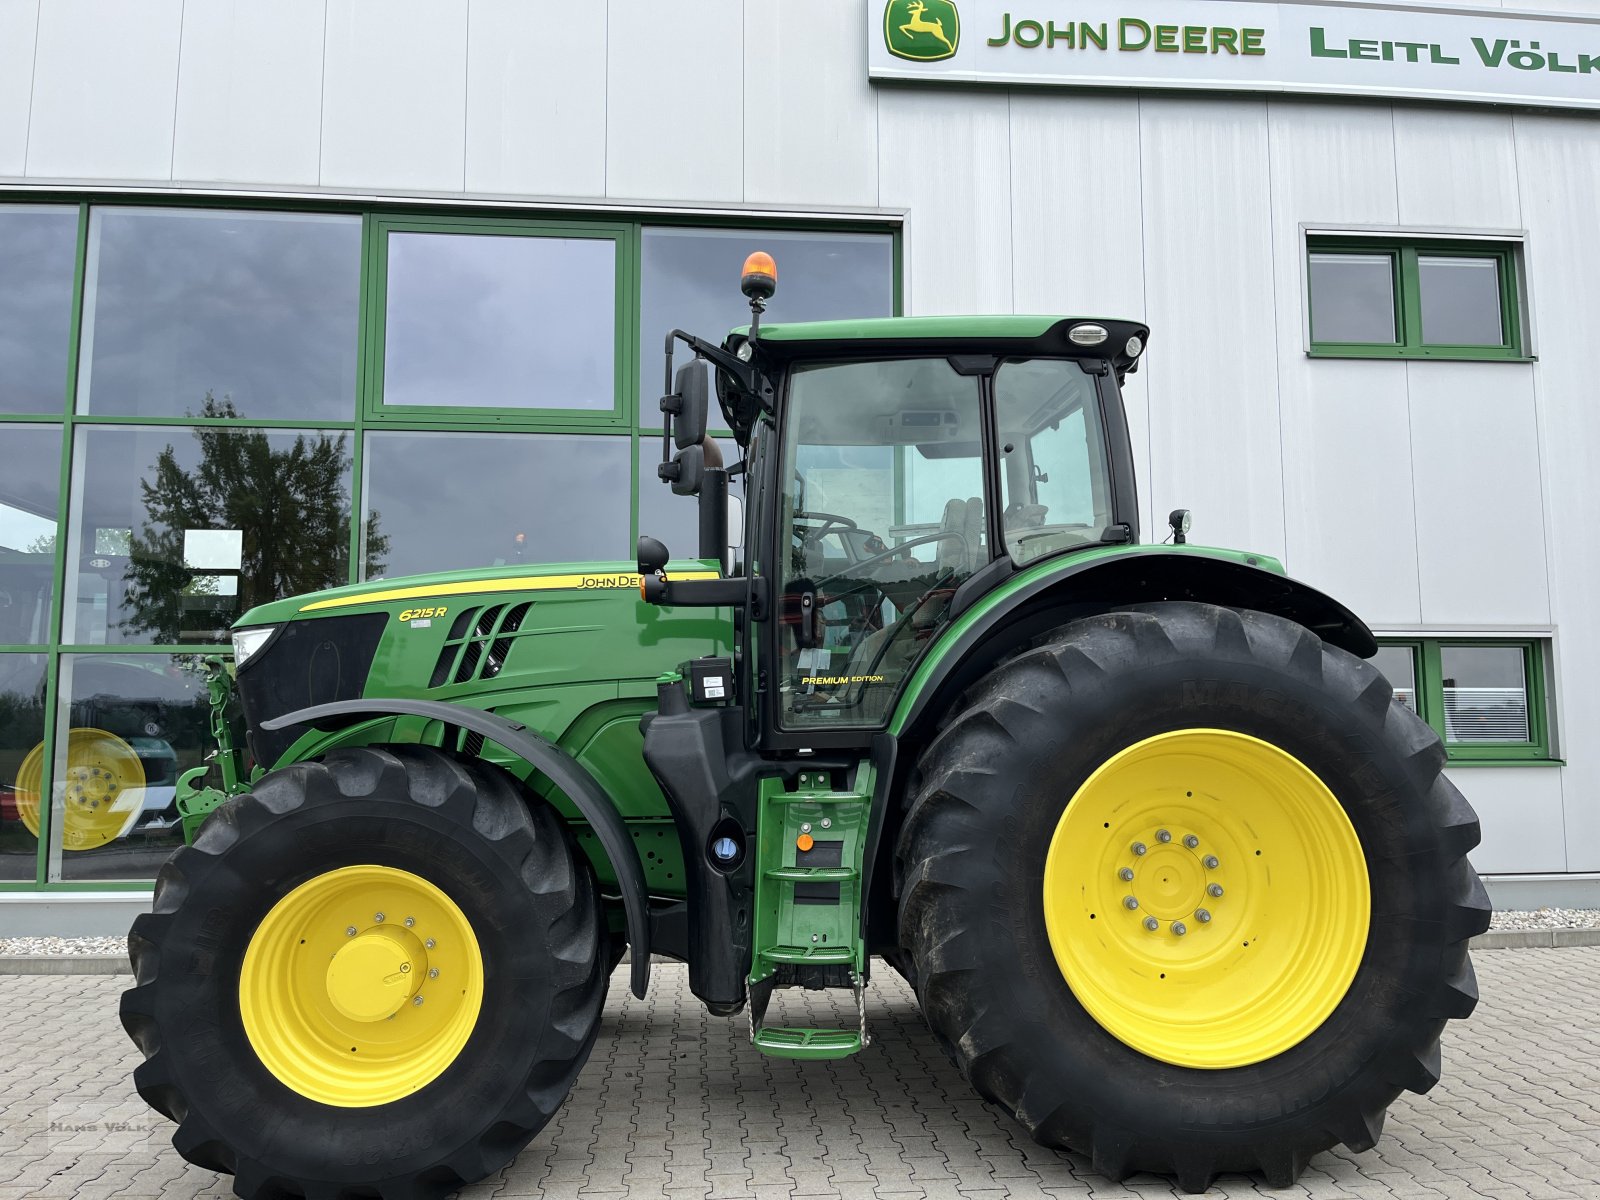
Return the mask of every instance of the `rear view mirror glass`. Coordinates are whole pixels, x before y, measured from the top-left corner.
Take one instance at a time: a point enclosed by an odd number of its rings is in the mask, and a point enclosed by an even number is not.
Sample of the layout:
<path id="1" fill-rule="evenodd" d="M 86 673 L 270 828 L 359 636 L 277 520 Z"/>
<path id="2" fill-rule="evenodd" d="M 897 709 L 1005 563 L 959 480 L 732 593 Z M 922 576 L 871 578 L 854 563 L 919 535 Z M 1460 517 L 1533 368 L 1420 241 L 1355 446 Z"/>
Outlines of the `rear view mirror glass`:
<path id="1" fill-rule="evenodd" d="M 707 429 L 709 394 L 709 366 L 704 360 L 696 359 L 685 364 L 676 371 L 674 385 L 678 408 L 673 425 L 675 444 L 679 450 L 698 445 L 705 437 Z"/>

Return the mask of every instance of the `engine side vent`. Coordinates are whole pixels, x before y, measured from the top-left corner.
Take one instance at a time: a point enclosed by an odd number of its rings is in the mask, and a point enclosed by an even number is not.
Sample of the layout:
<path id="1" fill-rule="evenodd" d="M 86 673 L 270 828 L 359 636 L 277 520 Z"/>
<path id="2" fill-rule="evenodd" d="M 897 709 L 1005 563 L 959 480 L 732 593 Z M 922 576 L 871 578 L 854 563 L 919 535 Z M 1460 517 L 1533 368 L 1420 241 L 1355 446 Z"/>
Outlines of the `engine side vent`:
<path id="1" fill-rule="evenodd" d="M 531 602 L 525 602 L 511 608 L 502 622 L 497 636 L 489 648 L 480 673 L 480 678 L 492 678 L 500 673 L 505 663 L 513 640 L 511 636 L 519 630 L 523 619 L 531 606 Z"/>

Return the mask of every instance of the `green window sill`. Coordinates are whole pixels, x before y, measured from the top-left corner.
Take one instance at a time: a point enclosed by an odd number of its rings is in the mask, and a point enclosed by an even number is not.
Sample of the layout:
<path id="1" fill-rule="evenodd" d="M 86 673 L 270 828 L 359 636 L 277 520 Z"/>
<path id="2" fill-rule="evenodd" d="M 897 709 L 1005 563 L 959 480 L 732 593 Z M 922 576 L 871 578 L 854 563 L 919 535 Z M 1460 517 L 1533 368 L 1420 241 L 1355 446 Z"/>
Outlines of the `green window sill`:
<path id="1" fill-rule="evenodd" d="M 1565 760 L 1557 758 L 1459 758 L 1451 756 L 1447 760 L 1447 767 L 1561 767 L 1566 765 Z"/>
<path id="2" fill-rule="evenodd" d="M 1352 346 L 1342 347 L 1316 346 L 1306 352 L 1308 358 L 1428 361 L 1510 363 L 1530 363 L 1538 361 L 1537 356 L 1491 351 L 1476 351 L 1468 349 L 1451 349 L 1447 350 L 1398 348 L 1378 346 Z"/>

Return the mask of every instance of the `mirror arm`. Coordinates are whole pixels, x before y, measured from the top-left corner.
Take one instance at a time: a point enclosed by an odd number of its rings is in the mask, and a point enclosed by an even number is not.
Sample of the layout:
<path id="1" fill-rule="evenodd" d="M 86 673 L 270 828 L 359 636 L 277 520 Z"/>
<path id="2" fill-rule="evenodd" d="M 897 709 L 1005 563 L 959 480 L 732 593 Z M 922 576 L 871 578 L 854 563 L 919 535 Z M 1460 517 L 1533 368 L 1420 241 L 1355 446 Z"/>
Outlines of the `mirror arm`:
<path id="1" fill-rule="evenodd" d="M 672 580 L 657 574 L 643 577 L 642 596 L 647 603 L 667 606 L 698 607 L 743 607 L 748 599 L 758 620 L 764 613 L 764 581 L 760 578 L 737 577 L 709 580 Z"/>
<path id="2" fill-rule="evenodd" d="M 667 336 L 666 344 L 667 360 L 667 371 L 665 393 L 671 393 L 673 383 L 671 371 L 672 346 L 673 340 L 681 340 L 700 356 L 708 360 L 735 381 L 740 388 L 752 394 L 758 394 L 758 372 L 753 364 L 745 362 L 718 346 L 699 337 L 675 328 Z"/>

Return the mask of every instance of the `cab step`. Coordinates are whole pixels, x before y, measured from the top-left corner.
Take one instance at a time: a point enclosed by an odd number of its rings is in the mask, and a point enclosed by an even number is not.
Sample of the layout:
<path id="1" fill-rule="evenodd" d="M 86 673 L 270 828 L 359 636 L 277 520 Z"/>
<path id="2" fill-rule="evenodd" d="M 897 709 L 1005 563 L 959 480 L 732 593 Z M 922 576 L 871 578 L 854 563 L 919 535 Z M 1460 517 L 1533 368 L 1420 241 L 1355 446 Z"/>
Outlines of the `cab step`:
<path id="1" fill-rule="evenodd" d="M 845 882 L 858 878 L 858 872 L 852 867 L 773 867 L 765 871 L 765 877 L 769 879 L 797 882 Z"/>
<path id="2" fill-rule="evenodd" d="M 843 1058 L 859 1051 L 862 1047 L 861 1035 L 856 1031 L 781 1027 L 763 1027 L 755 1031 L 753 1044 L 764 1053 L 776 1057 L 800 1060 L 827 1060 Z"/>
<path id="3" fill-rule="evenodd" d="M 758 951 L 759 956 L 773 964 L 839 965 L 853 963 L 854 952 L 850 946 L 831 946 L 817 945 L 808 947 L 788 946 L 777 946 L 765 947 Z"/>

